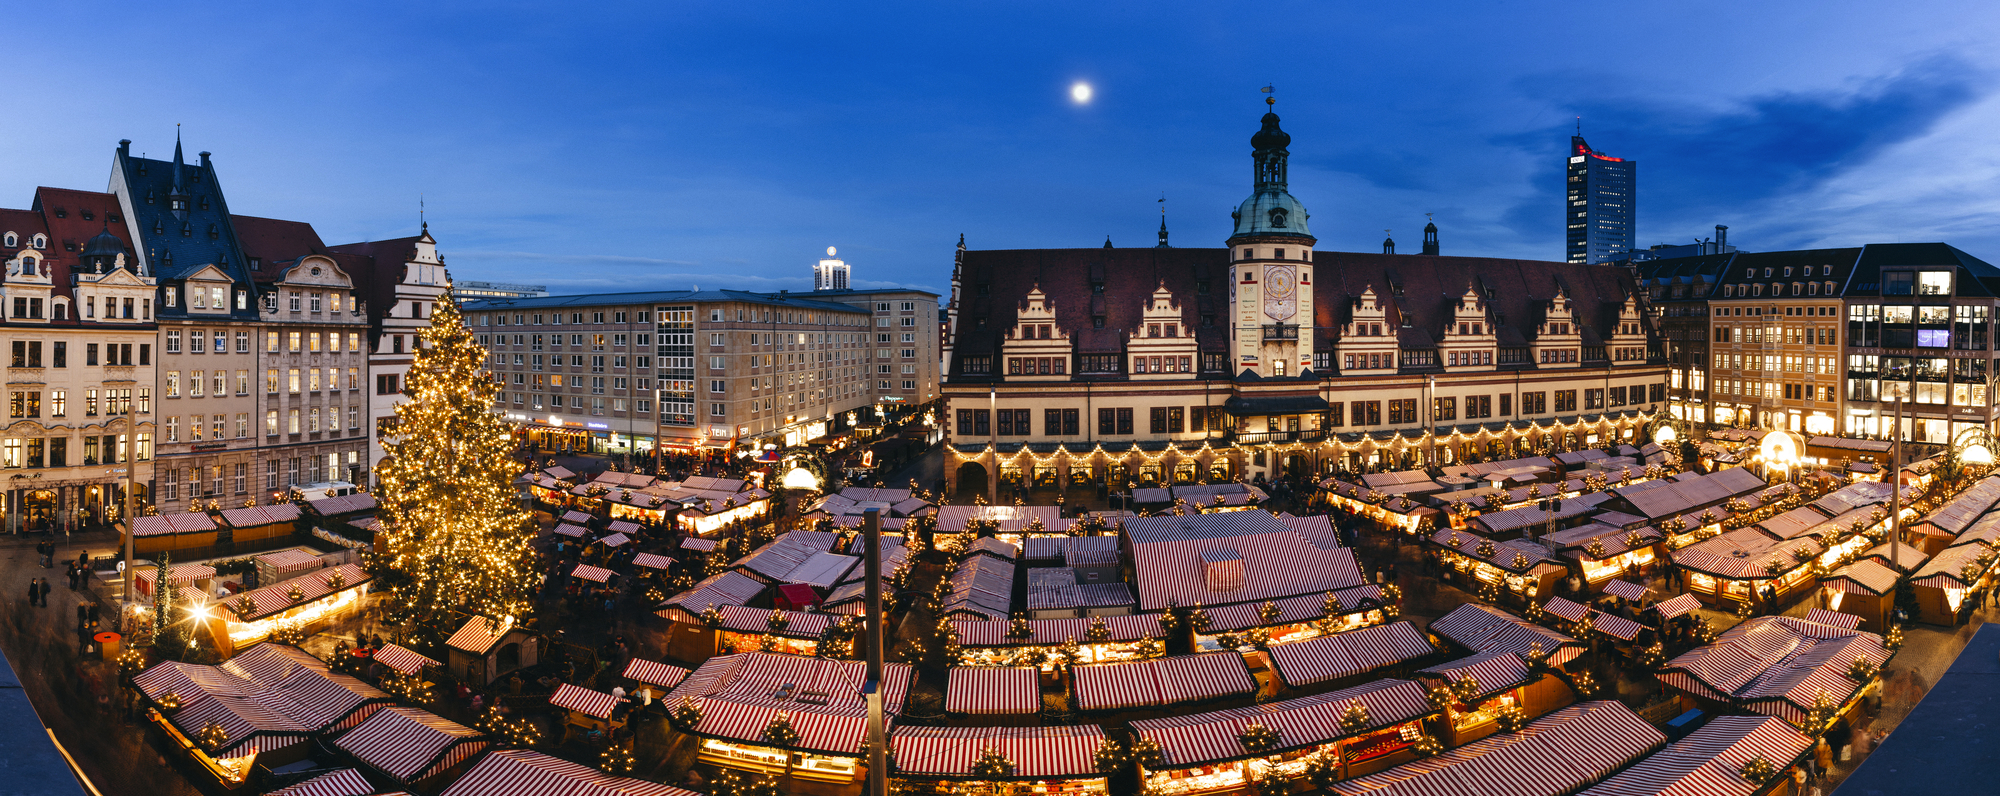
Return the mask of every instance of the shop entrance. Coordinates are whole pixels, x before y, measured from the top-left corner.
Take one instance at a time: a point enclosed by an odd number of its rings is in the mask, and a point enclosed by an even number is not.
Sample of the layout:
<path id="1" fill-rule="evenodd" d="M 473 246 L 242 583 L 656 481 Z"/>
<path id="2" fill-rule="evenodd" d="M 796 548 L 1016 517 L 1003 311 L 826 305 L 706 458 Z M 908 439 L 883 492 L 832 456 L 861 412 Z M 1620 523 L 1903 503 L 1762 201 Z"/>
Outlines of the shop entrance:
<path id="1" fill-rule="evenodd" d="M 963 500 L 969 501 L 973 496 L 986 494 L 988 487 L 988 472 L 983 465 L 971 462 L 961 463 L 957 471 L 957 479 L 956 494 Z"/>
<path id="2" fill-rule="evenodd" d="M 55 527 L 56 513 L 58 507 L 57 492 L 52 489 L 24 491 L 23 510 L 23 528 L 32 531 L 46 530 Z"/>

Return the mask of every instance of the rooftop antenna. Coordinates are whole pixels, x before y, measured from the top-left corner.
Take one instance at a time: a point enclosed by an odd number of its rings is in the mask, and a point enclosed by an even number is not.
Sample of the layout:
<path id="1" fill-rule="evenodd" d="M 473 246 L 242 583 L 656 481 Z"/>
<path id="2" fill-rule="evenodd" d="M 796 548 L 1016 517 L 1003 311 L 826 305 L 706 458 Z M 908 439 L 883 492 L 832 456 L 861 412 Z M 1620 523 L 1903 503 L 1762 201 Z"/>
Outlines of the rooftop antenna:
<path id="1" fill-rule="evenodd" d="M 425 217 L 426 208 L 423 194 L 420 193 L 420 225 L 421 231 L 427 233 L 427 221 Z"/>
<path id="2" fill-rule="evenodd" d="M 1579 138 L 1581 135 L 1580 121 L 1581 117 L 1577 115 L 1576 120 L 1576 134 Z"/>

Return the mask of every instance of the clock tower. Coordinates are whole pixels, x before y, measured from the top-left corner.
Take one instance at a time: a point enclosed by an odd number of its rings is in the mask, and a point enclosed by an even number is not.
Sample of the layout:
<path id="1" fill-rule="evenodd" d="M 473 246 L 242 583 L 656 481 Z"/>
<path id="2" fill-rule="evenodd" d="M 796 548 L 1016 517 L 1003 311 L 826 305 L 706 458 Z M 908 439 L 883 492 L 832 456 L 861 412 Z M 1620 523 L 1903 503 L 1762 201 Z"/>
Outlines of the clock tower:
<path id="1" fill-rule="evenodd" d="M 1287 190 L 1287 161 L 1290 136 L 1282 131 L 1275 111 L 1262 116 L 1262 127 L 1251 139 L 1255 172 L 1253 194 L 1233 213 L 1234 230 L 1229 240 L 1231 268 L 1230 354 L 1232 374 L 1251 370 L 1264 377 L 1294 377 L 1313 362 L 1314 327 L 1312 247 L 1317 241 L 1308 231 L 1308 212 Z"/>

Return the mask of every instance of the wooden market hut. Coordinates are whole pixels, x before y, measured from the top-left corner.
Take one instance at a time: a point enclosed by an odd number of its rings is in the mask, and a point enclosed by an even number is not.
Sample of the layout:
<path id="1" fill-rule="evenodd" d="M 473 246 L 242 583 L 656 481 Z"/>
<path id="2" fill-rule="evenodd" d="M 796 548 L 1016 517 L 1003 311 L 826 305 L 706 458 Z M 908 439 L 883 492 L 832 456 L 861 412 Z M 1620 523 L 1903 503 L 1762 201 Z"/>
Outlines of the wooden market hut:
<path id="1" fill-rule="evenodd" d="M 1275 694 L 1281 687 L 1291 693 L 1301 695 L 1315 691 L 1348 686 L 1383 669 L 1423 661 L 1439 652 L 1409 620 L 1287 642 L 1270 644 L 1261 654 L 1270 661 L 1274 682 L 1267 683 L 1266 692 Z"/>
<path id="2" fill-rule="evenodd" d="M 1191 794 L 1236 792 L 1247 785 L 1246 770 L 1253 759 L 1273 761 L 1263 776 L 1290 779 L 1301 778 L 1309 758 L 1323 751 L 1332 752 L 1343 762 L 1343 776 L 1351 777 L 1377 771 L 1416 758 L 1412 746 L 1436 711 L 1427 703 L 1423 686 L 1415 681 L 1384 679 L 1336 692 L 1203 713 L 1135 721 L 1130 724 L 1136 735 L 1160 747 L 1159 765 L 1139 767 L 1143 785 L 1164 793 Z M 1260 752 L 1248 752 L 1237 739 L 1252 724 L 1276 731 L 1277 744 Z M 1367 723 L 1350 730 L 1342 721 L 1343 714 L 1358 702 L 1367 714 Z"/>
<path id="3" fill-rule="evenodd" d="M 526 788 L 533 788 L 534 792 L 552 794 L 592 794 L 596 796 L 703 796 L 694 792 L 645 780 L 608 775 L 597 769 L 525 749 L 507 749 L 492 752 L 483 757 L 465 774 L 445 789 L 440 796 L 521 796 Z"/>
<path id="4" fill-rule="evenodd" d="M 1785 616 L 1765 616 L 1748 619 L 1720 635 L 1713 644 L 1694 649 L 1667 662 L 1656 675 L 1661 683 L 1680 697 L 1682 709 L 1753 713 L 1778 717 L 1804 729 L 1819 693 L 1825 692 L 1840 716 L 1851 710 L 1863 695 L 1878 687 L 1880 667 L 1893 655 L 1878 635 Z M 1863 681 L 1849 676 L 1854 659 L 1866 659 L 1876 672 Z"/>
<path id="5" fill-rule="evenodd" d="M 1443 716 L 1438 737 L 1448 746 L 1460 745 L 1497 732 L 1499 710 L 1518 707 L 1530 719 L 1573 703 L 1575 692 L 1552 673 L 1537 674 L 1530 670 L 1526 659 L 1538 646 L 1551 670 L 1559 670 L 1584 651 L 1584 646 L 1573 638 L 1495 608 L 1479 604 L 1467 604 L 1432 622 L 1427 629 L 1433 636 L 1471 654 L 1420 670 L 1417 676 L 1429 686 L 1446 685 L 1471 677 L 1479 687 L 1471 696 L 1457 700 Z"/>
<path id="6" fill-rule="evenodd" d="M 1764 603 L 1762 591 L 1767 585 L 1775 589 L 1777 606 L 1787 605 L 1800 595 L 1809 593 L 1814 586 L 1814 562 L 1821 550 L 1819 543 L 1809 536 L 1780 540 L 1754 528 L 1739 528 L 1669 553 L 1670 558 L 1686 572 L 1688 591 L 1708 605 L 1720 606 L 1738 602 Z"/>
<path id="7" fill-rule="evenodd" d="M 762 775 L 779 776 L 790 757 L 794 792 L 816 794 L 848 792 L 862 768 L 859 758 L 865 736 L 867 708 L 861 691 L 868 669 L 866 663 L 763 653 L 747 653 L 712 657 L 664 697 L 669 710 L 691 703 L 701 716 L 694 726 L 682 731 L 699 738 L 696 759 L 702 763 Z M 880 695 L 889 721 L 901 716 L 911 680 L 911 667 L 893 662 L 884 666 Z M 800 739 L 788 749 L 775 747 L 763 739 L 764 731 L 781 712 Z"/>
<path id="8" fill-rule="evenodd" d="M 294 503 L 282 503 L 277 505 L 245 507 L 221 510 L 218 543 L 225 534 L 229 537 L 229 543 L 237 550 L 266 549 L 273 546 L 290 544 L 300 529 L 301 509 Z"/>
<path id="9" fill-rule="evenodd" d="M 1607 582 L 1620 578 L 1628 571 L 1638 571 L 1655 563 L 1658 559 L 1665 534 L 1649 526 L 1627 529 L 1597 522 L 1542 536 L 1539 541 L 1555 549 L 1559 557 L 1566 560 L 1573 576 L 1579 578 L 1585 589 L 1592 593 L 1601 592 Z"/>
<path id="10" fill-rule="evenodd" d="M 1078 645 L 1081 664 L 1147 658 L 1140 648 L 1141 642 L 1164 637 L 1158 613 L 1121 616 L 1041 620 L 1026 620 L 1028 635 L 1015 637 L 1013 623 L 1008 620 L 951 620 L 950 624 L 964 650 L 961 666 L 1018 666 L 1034 655 L 1046 656 L 1060 650 L 1066 642 L 1073 641 Z M 1093 640 L 1091 630 L 1102 625 L 1103 639 Z"/>
<path id="11" fill-rule="evenodd" d="M 133 677 L 132 686 L 143 696 L 147 719 L 167 736 L 170 746 L 182 752 L 226 789 L 239 788 L 248 778 L 253 765 L 275 767 L 306 758 L 318 750 L 315 742 L 353 728 L 393 701 L 389 695 L 351 676 L 334 673 L 321 661 L 296 647 L 263 643 L 242 652 L 220 667 L 164 660 Z M 222 743 L 206 746 L 194 740 L 211 722 L 224 730 Z"/>
<path id="12" fill-rule="evenodd" d="M 894 753 L 892 774 L 905 794 L 949 794 L 987 792 L 1011 792 L 1073 796 L 1091 796 L 1107 793 L 1107 775 L 1095 767 L 1095 754 L 1105 741 L 1102 728 L 1095 725 L 1023 727 L 896 727 L 888 739 Z M 1007 774 L 999 776 L 980 772 L 978 763 L 989 751 L 1003 760 Z"/>
<path id="13" fill-rule="evenodd" d="M 469 683 L 484 686 L 511 672 L 536 665 L 539 659 L 539 634 L 506 620 L 495 623 L 482 616 L 469 616 L 447 642 L 449 670 Z"/>
<path id="14" fill-rule="evenodd" d="M 1493 540 L 1467 530 L 1444 528 L 1432 534 L 1428 543 L 1440 549 L 1440 564 L 1454 572 L 1460 584 L 1470 590 L 1476 591 L 1483 586 L 1501 588 L 1504 598 L 1523 603 L 1553 593 L 1557 583 L 1569 575 L 1568 562 L 1555 556 L 1547 546 L 1521 539 Z"/>
<path id="15" fill-rule="evenodd" d="M 1599 782 L 1664 745 L 1667 737 L 1615 699 L 1577 704 L 1533 721 L 1518 731 L 1449 750 L 1428 759 L 1336 784 L 1327 792 L 1332 796 L 1371 796 L 1377 793 L 1445 793 L 1483 796 L 1563 796 Z"/>
<path id="16" fill-rule="evenodd" d="M 390 706 L 377 711 L 354 729 L 334 739 L 332 743 L 367 769 L 399 786 L 433 791 L 459 772 L 491 744 L 485 733 L 414 707 Z"/>
<path id="17" fill-rule="evenodd" d="M 217 574 L 213 567 L 201 564 L 175 564 L 168 569 L 168 578 L 177 588 L 197 590 L 205 594 L 212 594 L 212 583 Z M 150 597 L 153 593 L 158 570 L 157 566 L 139 565 L 133 575 L 135 588 L 141 596 Z"/>
<path id="18" fill-rule="evenodd" d="M 206 512 L 180 512 L 169 514 L 138 516 L 130 525 L 135 556 L 156 558 L 163 554 L 181 551 L 212 551 L 217 542 L 218 526 Z"/>
<path id="19" fill-rule="evenodd" d="M 1820 577 L 1819 581 L 1825 604 L 1832 610 L 1857 617 L 1861 621 L 1860 628 L 1873 633 L 1887 633 L 1891 625 L 1896 587 L 1902 576 L 1894 570 L 1871 558 L 1864 558 Z"/>
<path id="20" fill-rule="evenodd" d="M 222 602 L 230 640 L 237 646 L 265 638 L 281 626 L 295 623 L 311 632 L 316 632 L 327 624 L 359 611 L 365 603 L 372 577 L 357 564 L 344 564 L 339 566 L 315 570 L 241 594 Z"/>
<path id="21" fill-rule="evenodd" d="M 1784 784 L 1767 791 L 1765 784 L 1745 779 L 1741 773 L 1745 764 L 1759 756 L 1772 765 L 1774 782 L 1789 782 L 1791 769 L 1804 763 L 1814 741 L 1778 718 L 1766 716 L 1717 716 L 1681 739 L 1582 792 L 1577 796 L 1677 796 L 1684 793 L 1710 796 L 1785 796 Z"/>
<path id="22" fill-rule="evenodd" d="M 1936 554 L 1910 575 L 1910 583 L 1918 605 L 1915 620 L 1927 624 L 1954 627 L 1969 621 L 1971 604 L 1967 597 L 1975 590 L 1990 585 L 1993 578 L 1993 557 L 1989 554 L 1993 549 L 1981 541 L 1946 548 Z"/>
<path id="23" fill-rule="evenodd" d="M 617 710 L 625 698 L 563 682 L 548 701 L 549 705 L 565 710 L 561 743 L 568 743 L 573 736 L 580 732 L 589 737 L 610 739 L 626 726 L 627 718 Z"/>

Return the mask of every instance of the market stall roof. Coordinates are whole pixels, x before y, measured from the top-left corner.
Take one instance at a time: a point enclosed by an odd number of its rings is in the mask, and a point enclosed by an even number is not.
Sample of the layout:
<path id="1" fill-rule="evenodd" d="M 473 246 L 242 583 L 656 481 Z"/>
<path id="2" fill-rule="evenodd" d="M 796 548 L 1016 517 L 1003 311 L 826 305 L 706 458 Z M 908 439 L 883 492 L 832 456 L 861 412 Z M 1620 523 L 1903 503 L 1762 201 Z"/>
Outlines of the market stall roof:
<path id="1" fill-rule="evenodd" d="M 213 567 L 200 564 L 180 564 L 171 566 L 168 571 L 168 581 L 179 587 L 186 587 L 197 581 L 213 579 L 217 574 Z M 157 566 L 141 566 L 135 568 L 134 583 L 143 593 L 151 593 L 157 576 Z"/>
<path id="2" fill-rule="evenodd" d="M 565 522 L 581 524 L 585 524 L 591 522 L 594 518 L 591 514 L 582 511 L 572 510 L 564 513 L 560 519 Z"/>
<path id="3" fill-rule="evenodd" d="M 291 502 L 269 506 L 258 506 L 227 509 L 220 512 L 224 523 L 235 528 L 248 528 L 266 525 L 293 522 L 301 516 L 300 508 Z"/>
<path id="4" fill-rule="evenodd" d="M 662 608 L 679 608 L 690 613 L 698 614 L 709 606 L 744 605 L 755 599 L 766 588 L 766 584 L 746 575 L 730 570 L 707 577 L 688 590 L 672 597 L 662 604 Z"/>
<path id="5" fill-rule="evenodd" d="M 642 683 L 657 686 L 664 689 L 672 689 L 690 674 L 690 670 L 680 667 L 636 658 L 632 658 L 622 673 L 623 677 Z"/>
<path id="6" fill-rule="evenodd" d="M 1980 578 L 1966 578 L 1964 571 L 1969 565 L 1976 566 L 1982 575 L 1993 567 L 1989 564 L 1983 564 L 1978 561 L 1979 557 L 1990 549 L 1984 543 L 1945 548 L 1910 575 L 1910 581 L 1913 586 L 1962 589 L 1971 588 Z"/>
<path id="7" fill-rule="evenodd" d="M 998 523 L 996 533 L 1014 534 L 1023 533 L 1039 519 L 1043 533 L 1063 534 L 1075 521 L 1062 517 L 1062 508 L 1055 506 L 942 506 L 938 507 L 936 533 L 964 533 L 972 519 Z"/>
<path id="8" fill-rule="evenodd" d="M 781 535 L 731 564 L 731 570 L 746 572 L 768 583 L 790 582 L 790 575 L 818 554 L 828 552 L 838 540 L 838 534 L 831 532 L 795 530 Z"/>
<path id="9" fill-rule="evenodd" d="M 371 581 L 372 577 L 357 564 L 345 564 L 317 570 L 247 592 L 221 603 L 235 614 L 235 620 L 243 622 L 254 622 L 345 591 L 358 588 Z M 295 588 L 300 599 L 291 599 Z"/>
<path id="10" fill-rule="evenodd" d="M 841 661 L 768 653 L 745 653 L 712 657 L 665 697 L 666 704 L 677 706 L 684 697 L 695 701 L 703 717 L 693 731 L 697 735 L 762 746 L 761 734 L 775 714 L 783 710 L 801 737 L 797 749 L 828 754 L 857 755 L 865 735 L 866 704 L 862 694 L 868 664 L 857 661 Z M 911 683 L 911 668 L 904 664 L 886 663 L 881 691 L 884 709 L 891 716 L 900 715 Z"/>
<path id="11" fill-rule="evenodd" d="M 1763 479 L 1742 468 L 1731 468 L 1707 475 L 1683 474 L 1675 479 L 1661 479 L 1615 488 L 1610 491 L 1634 507 L 1639 514 L 1656 519 L 1698 510 L 1705 507 L 1716 506 L 1729 499 L 1761 491 L 1766 485 Z"/>
<path id="12" fill-rule="evenodd" d="M 332 672 L 325 664 L 297 647 L 267 643 L 253 646 L 220 665 L 208 666 L 169 661 L 156 664 L 133 678 L 133 686 L 155 703 L 171 692 L 180 700 L 181 708 L 170 713 L 168 719 L 190 737 L 211 721 L 223 727 L 226 739 L 210 753 L 219 758 L 286 748 L 309 737 L 360 721 L 391 700 L 389 695 L 355 678 Z"/>
<path id="13" fill-rule="evenodd" d="M 1583 792 L 1578 796 L 1752 796 L 1762 790 L 1761 784 L 1745 780 L 1740 773 L 1745 763 L 1759 756 L 1781 771 L 1811 747 L 1811 740 L 1781 720 L 1772 716 L 1717 716 L 1692 733 Z"/>
<path id="14" fill-rule="evenodd" d="M 702 552 L 710 552 L 716 549 L 719 543 L 719 540 L 709 539 L 705 539 L 690 536 L 682 541 L 680 547 L 684 549 L 694 550 Z"/>
<path id="15" fill-rule="evenodd" d="M 2000 511 L 1993 511 L 1981 516 L 1953 539 L 1948 546 L 1955 546 L 1978 543 L 1983 543 L 1990 547 L 2000 547 Z"/>
<path id="16" fill-rule="evenodd" d="M 1723 633 L 1715 643 L 1692 650 L 1667 662 L 1656 676 L 1663 684 L 1694 695 L 1723 702 L 1751 712 L 1779 717 L 1801 726 L 1819 693 L 1824 692 L 1839 706 L 1864 685 L 1847 676 L 1849 666 L 1859 656 L 1878 666 L 1890 656 L 1880 636 L 1781 615 L 1751 618 Z"/>
<path id="17" fill-rule="evenodd" d="M 1258 684 L 1249 671 L 1242 655 L 1232 651 L 1072 667 L 1072 673 L 1077 709 L 1095 711 L 1154 708 L 1233 697 L 1249 696 L 1258 690 Z"/>
<path id="18" fill-rule="evenodd" d="M 818 639 L 832 622 L 840 617 L 813 611 L 780 611 L 764 608 L 754 608 L 742 605 L 723 605 L 716 608 L 723 619 L 721 629 L 745 633 L 772 634 L 787 638 L 804 639 Z M 786 621 L 783 631 L 771 629 L 770 620 L 774 613 L 782 613 Z"/>
<path id="19" fill-rule="evenodd" d="M 379 710 L 353 729 L 335 739 L 332 744 L 351 755 L 358 761 L 398 783 L 406 785 L 447 769 L 483 751 L 489 744 L 484 733 L 417 708 L 390 706 Z"/>
<path id="20" fill-rule="evenodd" d="M 617 705 L 625 699 L 613 695 L 565 683 L 548 699 L 551 705 L 602 719 L 608 719 Z"/>
<path id="21" fill-rule="evenodd" d="M 1126 607 L 1133 608 L 1137 603 L 1128 585 L 1123 583 L 1075 583 L 1075 570 L 1065 567 L 1029 569 L 1030 587 L 1025 599 L 1026 608 L 1031 611 Z"/>
<path id="22" fill-rule="evenodd" d="M 1699 599 L 1690 594 L 1682 594 L 1656 604 L 1648 609 L 1658 612 L 1663 620 L 1671 619 L 1690 612 L 1700 607 Z"/>
<path id="23" fill-rule="evenodd" d="M 615 534 L 625 534 L 629 535 L 639 533 L 641 526 L 637 523 L 629 521 L 619 520 L 614 520 L 608 524 L 607 530 Z"/>
<path id="24" fill-rule="evenodd" d="M 2000 474 L 1983 478 L 1953 497 L 1937 509 L 1924 517 L 1923 521 L 1944 529 L 1948 535 L 1955 535 L 1965 530 L 1977 519 L 2000 501 Z"/>
<path id="25" fill-rule="evenodd" d="M 1537 681 L 1541 677 L 1530 672 L 1524 659 L 1519 655 L 1509 652 L 1479 653 L 1419 670 L 1419 675 L 1452 683 L 1457 683 L 1469 677 L 1479 686 L 1472 698 L 1478 699 Z"/>
<path id="26" fill-rule="evenodd" d="M 596 543 L 601 544 L 607 547 L 618 547 L 629 543 L 632 539 L 623 533 L 612 533 L 611 535 L 598 539 Z"/>
<path id="27" fill-rule="evenodd" d="M 644 780 L 607 775 L 596 769 L 528 750 L 508 749 L 489 753 L 439 796 L 520 796 L 524 794 L 559 794 L 580 796 L 702 796 L 694 792 Z"/>
<path id="28" fill-rule="evenodd" d="M 1332 518 L 1326 515 L 1295 516 L 1289 513 L 1282 513 L 1277 517 L 1280 521 L 1323 550 L 1329 550 L 1341 546 L 1337 531 L 1332 523 Z"/>
<path id="29" fill-rule="evenodd" d="M 1548 547 L 1538 542 L 1521 539 L 1494 541 L 1468 530 L 1442 528 L 1433 533 L 1431 542 L 1472 559 L 1484 562 L 1512 573 L 1522 574 L 1545 562 L 1560 565 L 1565 564 Z M 1490 543 L 1493 549 L 1491 555 L 1481 554 L 1482 546 Z"/>
<path id="30" fill-rule="evenodd" d="M 1428 631 L 1474 652 L 1507 652 L 1525 656 L 1538 645 L 1552 666 L 1558 666 L 1581 652 L 1581 645 L 1570 636 L 1536 625 L 1510 613 L 1482 604 L 1468 603 L 1430 623 Z"/>
<path id="31" fill-rule="evenodd" d="M 983 537 L 966 546 L 963 555 L 984 554 L 1008 561 L 1015 561 L 1019 555 L 1019 548 L 1012 544 L 993 537 Z"/>
<path id="32" fill-rule="evenodd" d="M 373 661 L 407 676 L 417 674 L 427 667 L 440 666 L 440 662 L 391 642 L 376 650 L 372 657 Z"/>
<path id="33" fill-rule="evenodd" d="M 1096 725 L 1015 727 L 896 727 L 889 739 L 894 755 L 896 773 L 905 776 L 977 780 L 999 779 L 1050 780 L 1105 777 L 1094 765 L 1095 754 L 1104 741 L 1102 729 Z M 1013 764 L 1013 777 L 992 778 L 974 773 L 974 766 L 987 749 L 993 750 Z"/>
<path id="34" fill-rule="evenodd" d="M 579 476 L 574 472 L 565 467 L 557 465 L 544 468 L 541 473 L 553 478 L 561 480 L 572 480 Z"/>
<path id="35" fill-rule="evenodd" d="M 511 620 L 502 621 L 495 627 L 490 625 L 486 617 L 474 615 L 468 618 L 446 643 L 448 647 L 476 655 L 483 655 L 515 628 Z"/>
<path id="36" fill-rule="evenodd" d="M 1806 621 L 1829 625 L 1850 630 L 1857 630 L 1861 620 L 1858 616 L 1822 609 L 1812 609 L 1807 612 L 1804 618 Z"/>
<path id="37" fill-rule="evenodd" d="M 217 526 L 208 514 L 200 512 L 180 512 L 176 513 L 144 516 L 136 517 L 132 525 L 134 537 L 142 537 L 204 532 L 216 530 Z"/>
<path id="38" fill-rule="evenodd" d="M 1322 549 L 1265 511 L 1243 511 L 1197 515 L 1135 518 L 1126 523 L 1126 534 L 1136 572 L 1134 577 L 1142 610 L 1160 610 L 1170 601 L 1189 607 L 1199 603 L 1212 606 L 1314 594 L 1362 585 L 1364 581 L 1351 549 Z"/>
<path id="39" fill-rule="evenodd" d="M 1923 564 L 1930 556 L 1921 549 L 1899 542 L 1886 542 L 1869 549 L 1860 555 L 1858 560 L 1874 560 L 1883 565 L 1892 569 L 1899 569 L 1905 573 L 1912 572 Z"/>
<path id="40" fill-rule="evenodd" d="M 1752 526 L 1774 537 L 1781 539 L 1791 539 L 1811 533 L 1816 529 L 1830 521 L 1829 516 L 1810 506 L 1803 506 L 1766 519 Z"/>
<path id="41" fill-rule="evenodd" d="M 1263 603 L 1243 603 L 1203 609 L 1210 617 L 1209 633 L 1232 632 L 1251 628 L 1292 624 L 1321 618 L 1325 611 L 1325 593 L 1319 593 L 1269 601 L 1279 611 L 1276 620 L 1266 620 L 1260 613 Z M 1345 615 L 1373 610 L 1383 605 L 1381 587 L 1371 584 L 1333 590 L 1333 594 L 1342 604 Z"/>
<path id="42" fill-rule="evenodd" d="M 557 525 L 553 530 L 554 533 L 566 536 L 580 538 L 588 536 L 591 532 L 587 529 L 577 525 L 566 523 L 562 523 Z"/>
<path id="43" fill-rule="evenodd" d="M 962 560 L 949 579 L 949 590 L 943 603 L 941 616 L 968 615 L 989 620 L 1005 619 L 1011 616 L 1015 565 L 1009 561 L 987 556 L 969 556 Z"/>
<path id="44" fill-rule="evenodd" d="M 616 573 L 610 570 L 586 564 L 578 563 L 569 574 L 573 577 L 594 581 L 600 583 L 608 583 Z"/>
<path id="45" fill-rule="evenodd" d="M 293 548 L 255 556 L 255 561 L 279 570 L 288 570 L 308 566 L 319 566 L 322 562 L 320 556 L 297 548 Z"/>
<path id="46" fill-rule="evenodd" d="M 666 556 L 649 553 L 640 553 L 635 555 L 633 562 L 636 566 L 659 570 L 668 570 L 675 560 Z"/>
<path id="47" fill-rule="evenodd" d="M 1325 694 L 1216 711 L 1130 722 L 1135 733 L 1161 747 L 1164 769 L 1188 768 L 1257 756 L 1245 750 L 1237 738 L 1253 721 L 1278 732 L 1280 744 L 1269 753 L 1323 744 L 1341 738 L 1364 734 L 1436 713 L 1426 700 L 1423 685 L 1411 680 L 1385 679 Z M 1341 727 L 1340 716 L 1356 701 L 1363 705 L 1371 721 L 1358 732 L 1347 732 Z"/>
<path id="48" fill-rule="evenodd" d="M 1472 518 L 1472 523 L 1488 533 L 1501 533 L 1543 526 L 1552 518 L 1559 521 L 1588 514 L 1596 510 L 1599 505 L 1610 500 L 1610 496 L 1604 493 L 1594 493 L 1563 498 L 1561 511 L 1547 512 L 1532 504 L 1496 512 L 1484 513 Z"/>
<path id="49" fill-rule="evenodd" d="M 330 517 L 374 510 L 379 506 L 374 494 L 358 492 L 343 496 L 335 496 L 309 501 L 308 506 L 317 514 L 323 517 Z"/>
<path id="50" fill-rule="evenodd" d="M 785 584 L 806 584 L 822 589 L 830 589 L 844 581 L 851 572 L 862 564 L 861 557 L 825 552 L 817 552 L 786 574 L 784 580 Z"/>
<path id="51" fill-rule="evenodd" d="M 1337 680 L 1430 655 L 1437 652 L 1410 621 L 1405 620 L 1336 634 L 1268 645 L 1267 653 L 1274 667 L 1287 686 L 1297 688 Z"/>
<path id="52" fill-rule="evenodd" d="M 1515 733 L 1503 733 L 1387 770 L 1334 784 L 1328 793 L 1340 796 L 1420 796 L 1428 794 L 1452 794 L 1456 796 L 1562 796 L 1599 781 L 1666 743 L 1666 737 L 1618 701 L 1593 701 L 1569 706 L 1533 721 Z"/>
<path id="53" fill-rule="evenodd" d="M 1013 624 L 1006 620 L 973 620 L 953 619 L 950 624 L 959 635 L 961 645 L 968 647 L 1057 646 L 1071 639 L 1084 644 L 1089 643 L 1088 632 L 1094 621 L 1102 621 L 1110 634 L 1106 642 L 1123 643 L 1161 636 L 1160 614 L 1136 614 L 1121 616 L 1035 620 L 1026 620 L 1031 635 L 1024 638 L 1013 638 L 1008 636 Z"/>
<path id="54" fill-rule="evenodd" d="M 1824 587 L 1844 592 L 1880 596 L 1888 594 L 1893 590 L 1901 576 L 1894 570 L 1871 558 L 1865 558 L 1820 577 L 1820 584 Z"/>
<path id="55" fill-rule="evenodd" d="M 1603 591 L 1608 594 L 1632 601 L 1640 601 L 1646 599 L 1648 592 L 1648 586 L 1619 579 L 1613 579 L 1604 584 Z"/>
<path id="56" fill-rule="evenodd" d="M 265 796 L 369 796 L 378 792 L 359 770 L 351 768 L 344 768 L 331 771 L 270 792 Z"/>
<path id="57" fill-rule="evenodd" d="M 1039 669 L 1034 667 L 956 667 L 949 670 L 946 694 L 946 711 L 952 713 L 983 715 L 1012 714 L 1032 714 L 1040 711 L 1042 704 L 1039 682 Z"/>
<path id="58" fill-rule="evenodd" d="M 1810 564 L 1812 555 L 1820 553 L 1819 543 L 1811 537 L 1783 540 L 1776 539 L 1754 528 L 1739 528 L 1671 552 L 1669 556 L 1676 565 L 1688 570 L 1728 580 L 1763 580 L 1781 577 L 1795 569 Z M 1776 561 L 1782 566 L 1773 573 L 1767 565 Z M 1801 562 L 1794 553 L 1802 551 L 1809 557 Z"/>

